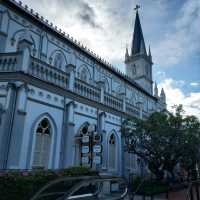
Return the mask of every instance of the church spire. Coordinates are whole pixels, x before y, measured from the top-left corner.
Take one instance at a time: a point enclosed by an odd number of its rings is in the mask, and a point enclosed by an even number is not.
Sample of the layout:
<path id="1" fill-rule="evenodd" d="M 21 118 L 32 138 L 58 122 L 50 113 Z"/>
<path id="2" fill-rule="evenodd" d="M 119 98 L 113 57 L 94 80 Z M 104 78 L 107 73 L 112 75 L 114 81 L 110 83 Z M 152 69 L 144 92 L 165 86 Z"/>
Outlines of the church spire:
<path id="1" fill-rule="evenodd" d="M 139 6 L 137 5 L 135 9 L 136 11 L 136 15 L 134 28 L 132 44 L 131 54 L 132 56 L 139 53 L 141 54 L 145 54 L 146 56 L 146 50 L 143 34 L 141 25 L 138 11 Z"/>

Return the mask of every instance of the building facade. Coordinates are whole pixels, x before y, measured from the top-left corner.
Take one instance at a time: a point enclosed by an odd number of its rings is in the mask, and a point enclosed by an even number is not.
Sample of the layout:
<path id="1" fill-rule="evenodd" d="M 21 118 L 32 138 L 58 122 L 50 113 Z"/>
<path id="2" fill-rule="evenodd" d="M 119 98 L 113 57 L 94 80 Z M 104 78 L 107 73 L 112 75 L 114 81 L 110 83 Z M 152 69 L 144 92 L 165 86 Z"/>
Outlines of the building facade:
<path id="1" fill-rule="evenodd" d="M 83 165 L 98 169 L 99 171 L 111 174 L 122 174 L 126 171 L 137 172 L 139 167 L 135 156 L 124 152 L 124 143 L 122 139 L 121 127 L 124 120 L 131 117 L 136 117 L 144 119 L 151 113 L 155 111 L 160 111 L 166 108 L 166 99 L 164 91 L 159 96 L 156 84 L 153 90 L 152 69 L 153 64 L 150 49 L 147 54 L 143 35 L 138 12 L 136 12 L 135 27 L 134 27 L 132 47 L 130 54 L 126 48 L 125 57 L 126 74 L 122 73 L 90 50 L 46 20 L 36 12 L 19 2 L 12 0 L 5 0 L 0 2 L 0 153 L 0 169 L 31 169 L 39 167 L 54 169 Z"/>

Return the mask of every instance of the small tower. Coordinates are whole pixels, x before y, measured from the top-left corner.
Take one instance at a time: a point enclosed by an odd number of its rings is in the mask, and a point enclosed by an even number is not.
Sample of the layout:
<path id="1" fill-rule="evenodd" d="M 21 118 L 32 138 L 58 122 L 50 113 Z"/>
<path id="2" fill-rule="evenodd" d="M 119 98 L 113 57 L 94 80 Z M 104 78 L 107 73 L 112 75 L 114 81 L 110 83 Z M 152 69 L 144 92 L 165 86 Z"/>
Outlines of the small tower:
<path id="1" fill-rule="evenodd" d="M 149 59 L 152 63 L 153 64 L 152 60 L 151 49 L 149 44 L 149 51 L 148 55 Z"/>
<path id="2" fill-rule="evenodd" d="M 150 48 L 149 49 L 149 55 L 147 55 L 147 53 L 144 39 L 141 25 L 138 10 L 139 6 L 136 6 L 136 13 L 134 29 L 133 35 L 130 55 L 128 55 L 128 49 L 126 49 L 125 60 L 126 70 L 126 74 L 136 82 L 143 88 L 148 92 L 151 94 L 153 94 L 152 68 L 152 58 Z"/>
<path id="3" fill-rule="evenodd" d="M 158 90 L 157 83 L 155 81 L 154 90 L 154 96 L 157 98 L 159 98 L 158 94 Z"/>
<path id="4" fill-rule="evenodd" d="M 166 97 L 163 87 L 160 94 L 160 98 L 163 103 L 166 103 Z"/>
<path id="5" fill-rule="evenodd" d="M 129 47 L 126 47 L 125 60 L 125 62 L 128 62 L 129 57 L 128 48 Z"/>

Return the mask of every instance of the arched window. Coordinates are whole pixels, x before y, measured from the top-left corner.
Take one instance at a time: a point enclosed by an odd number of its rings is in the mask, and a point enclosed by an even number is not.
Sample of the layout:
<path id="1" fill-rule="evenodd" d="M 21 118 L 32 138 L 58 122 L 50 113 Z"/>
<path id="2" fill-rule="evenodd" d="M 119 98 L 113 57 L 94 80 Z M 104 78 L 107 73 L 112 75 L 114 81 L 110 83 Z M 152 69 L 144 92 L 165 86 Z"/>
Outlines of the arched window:
<path id="1" fill-rule="evenodd" d="M 109 169 L 111 170 L 115 170 L 116 168 L 116 139 L 114 134 L 110 134 L 112 135 L 109 137 L 109 154 L 108 158 L 109 162 L 108 161 L 109 165 Z"/>
<path id="2" fill-rule="evenodd" d="M 43 118 L 38 125 L 35 132 L 35 144 L 33 158 L 33 162 L 32 166 L 33 168 L 36 167 L 48 168 L 49 158 L 50 148 L 51 144 L 52 128 L 48 119 L 47 118 Z"/>
<path id="3" fill-rule="evenodd" d="M 104 88 L 105 92 L 109 93 L 110 89 L 109 88 L 109 84 L 107 79 L 102 80 L 104 81 Z"/>
<path id="4" fill-rule="evenodd" d="M 80 79 L 85 82 L 89 83 L 90 82 L 90 78 L 91 78 L 89 70 L 85 67 L 84 67 L 80 70 L 79 74 L 80 72 L 79 76 L 80 74 Z"/>
<path id="5" fill-rule="evenodd" d="M 87 81 L 87 70 L 84 68 L 83 68 L 80 75 L 81 80 L 86 81 Z"/>
<path id="6" fill-rule="evenodd" d="M 63 60 L 63 56 L 59 53 L 58 52 L 55 56 L 54 61 L 54 66 L 60 69 L 62 68 Z"/>

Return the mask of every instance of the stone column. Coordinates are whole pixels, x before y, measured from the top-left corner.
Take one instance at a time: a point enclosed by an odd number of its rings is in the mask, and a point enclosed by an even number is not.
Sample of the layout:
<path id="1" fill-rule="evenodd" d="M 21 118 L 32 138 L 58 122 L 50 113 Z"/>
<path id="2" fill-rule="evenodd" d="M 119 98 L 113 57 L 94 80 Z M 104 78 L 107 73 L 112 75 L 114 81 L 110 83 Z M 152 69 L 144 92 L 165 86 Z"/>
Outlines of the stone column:
<path id="1" fill-rule="evenodd" d="M 0 168 L 8 169 L 9 168 L 20 168 L 20 157 L 21 149 L 23 149 L 22 145 L 23 133 L 25 117 L 24 112 L 23 113 L 18 112 L 20 108 L 20 110 L 25 109 L 26 105 L 26 98 L 25 91 L 23 87 L 27 87 L 21 82 L 11 82 L 13 83 L 8 83 L 7 89 L 7 93 L 6 102 L 4 106 L 5 113 L 4 117 L 2 121 L 2 130 L 0 133 L 0 148 L 1 152 L 0 157 Z"/>
<path id="2" fill-rule="evenodd" d="M 8 167 L 10 168 L 14 168 L 21 169 L 26 168 L 26 160 L 24 154 L 28 151 L 24 146 L 25 143 L 24 138 L 24 130 L 26 114 L 27 98 L 29 90 L 28 89 L 27 85 L 21 82 L 16 82 L 16 100 L 13 119 L 12 128 L 11 134 L 9 151 L 8 158 Z"/>
<path id="3" fill-rule="evenodd" d="M 137 104 L 139 108 L 139 118 L 142 119 L 143 117 L 143 113 L 142 115 L 143 110 L 143 108 L 142 110 L 143 105 L 141 101 L 137 102 Z"/>
<path id="4" fill-rule="evenodd" d="M 102 81 L 98 81 L 97 84 L 99 87 L 101 92 L 100 97 L 100 101 L 103 105 L 104 101 L 104 82 Z"/>
<path id="5" fill-rule="evenodd" d="M 123 112 L 126 112 L 126 96 L 125 92 L 122 92 L 120 95 L 122 99 L 123 104 L 122 107 Z"/>
<path id="6" fill-rule="evenodd" d="M 105 123 L 106 113 L 104 112 L 100 112 L 99 115 L 99 126 L 100 132 L 102 136 L 102 148 L 103 146 L 102 155 L 102 170 L 106 170 L 107 168 L 107 147 L 106 132 L 106 121 Z"/>
<path id="7" fill-rule="evenodd" d="M 71 64 L 67 66 L 67 72 L 68 72 L 70 76 L 69 77 L 69 83 L 68 87 L 70 91 L 74 91 L 75 79 L 75 68 L 77 68 L 73 65 Z"/>
<path id="8" fill-rule="evenodd" d="M 3 53 L 5 51 L 6 45 L 6 41 L 8 29 L 8 26 L 9 16 L 7 11 L 3 12 L 5 13 L 0 13 L 0 21 L 1 19 L 0 24 L 0 45 L 1 43 L 0 48 L 0 53 Z"/>
<path id="9" fill-rule="evenodd" d="M 33 43 L 28 32 L 28 30 L 26 30 L 23 35 L 22 35 L 18 44 L 18 50 L 22 52 L 22 55 L 20 65 L 21 65 L 20 67 L 20 71 L 24 71 L 22 72 L 27 73 L 28 71 L 31 49 Z"/>
<path id="10" fill-rule="evenodd" d="M 16 94 L 15 88 L 15 84 L 11 83 L 8 83 L 7 88 L 7 92 L 5 104 L 3 108 L 4 114 L 1 121 L 0 141 L 0 169 L 5 169 L 7 168 L 8 150 L 9 152 L 10 137 L 12 129 L 12 123 L 13 113 L 15 108 Z"/>
<path id="11" fill-rule="evenodd" d="M 71 166 L 73 166 L 73 161 L 75 149 L 75 141 L 74 139 L 75 135 L 74 131 L 75 126 L 74 121 L 74 112 L 75 102 L 73 101 L 68 100 L 64 103 L 66 103 L 66 107 L 64 115 L 65 115 L 64 120 L 65 120 L 63 124 L 63 129 L 62 144 L 62 148 L 61 167 L 65 168 Z"/>
<path id="12" fill-rule="evenodd" d="M 47 57 L 47 50 L 48 42 L 47 35 L 44 31 L 41 36 L 41 47 L 40 58 L 44 61 L 46 61 Z"/>

